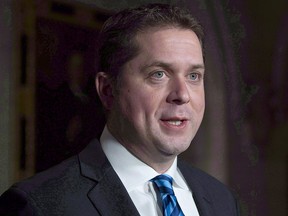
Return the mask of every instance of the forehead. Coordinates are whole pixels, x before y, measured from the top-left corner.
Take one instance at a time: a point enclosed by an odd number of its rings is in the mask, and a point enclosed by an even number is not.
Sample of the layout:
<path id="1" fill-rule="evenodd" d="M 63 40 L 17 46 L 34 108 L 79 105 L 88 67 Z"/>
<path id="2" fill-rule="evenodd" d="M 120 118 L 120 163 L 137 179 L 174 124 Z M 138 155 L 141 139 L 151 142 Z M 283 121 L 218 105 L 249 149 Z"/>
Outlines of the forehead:
<path id="1" fill-rule="evenodd" d="M 198 46 L 202 48 L 199 40 L 196 34 L 196 33 L 189 29 L 185 29 L 174 27 L 161 27 L 163 28 L 156 27 L 152 27 L 142 31 L 138 32 L 135 37 L 135 41 L 140 48 L 151 48 L 151 46 L 146 46 L 149 44 L 154 45 L 159 44 L 159 45 L 166 42 L 176 43 L 178 42 L 190 44 L 192 43 L 198 47 Z"/>
<path id="2" fill-rule="evenodd" d="M 189 58 L 191 61 L 195 61 L 196 63 L 201 64 L 203 60 L 202 48 L 199 40 L 196 34 L 192 30 L 188 29 L 175 28 L 171 27 L 172 28 L 151 28 L 145 31 L 140 32 L 136 35 L 135 40 L 138 47 L 138 55 L 136 58 L 142 57 L 142 58 L 146 57 L 147 61 L 149 59 L 169 60 L 182 61 Z"/>

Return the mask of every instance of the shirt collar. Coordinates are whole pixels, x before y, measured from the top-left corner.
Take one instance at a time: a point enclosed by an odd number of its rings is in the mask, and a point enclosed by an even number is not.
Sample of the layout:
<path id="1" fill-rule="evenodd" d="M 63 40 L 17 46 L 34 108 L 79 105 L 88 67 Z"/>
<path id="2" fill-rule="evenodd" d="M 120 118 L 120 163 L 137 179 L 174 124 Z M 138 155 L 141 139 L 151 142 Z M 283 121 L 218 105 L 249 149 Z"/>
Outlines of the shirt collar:
<path id="1" fill-rule="evenodd" d="M 100 138 L 101 145 L 104 152 L 109 161 L 124 185 L 128 192 L 129 192 L 140 185 L 143 185 L 150 180 L 159 174 L 152 168 L 140 160 L 132 154 L 122 145 L 113 137 L 106 126 L 104 129 L 102 134 Z M 174 187 L 178 187 L 185 190 L 189 190 L 185 181 L 179 170 L 177 168 L 177 159 L 176 157 L 172 165 L 165 174 L 172 176 L 174 180 Z"/>

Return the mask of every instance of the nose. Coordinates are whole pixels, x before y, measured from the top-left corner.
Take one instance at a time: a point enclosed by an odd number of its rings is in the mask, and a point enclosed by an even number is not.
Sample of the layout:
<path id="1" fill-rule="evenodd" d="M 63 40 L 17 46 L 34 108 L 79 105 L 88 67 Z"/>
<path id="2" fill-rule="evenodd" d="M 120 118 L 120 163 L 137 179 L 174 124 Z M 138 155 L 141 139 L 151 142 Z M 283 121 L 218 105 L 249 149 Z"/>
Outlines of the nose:
<path id="1" fill-rule="evenodd" d="M 187 86 L 186 81 L 179 78 L 179 79 L 172 80 L 169 87 L 169 94 L 167 98 L 167 102 L 173 104 L 181 105 L 182 104 L 188 103 L 190 100 L 190 96 Z"/>

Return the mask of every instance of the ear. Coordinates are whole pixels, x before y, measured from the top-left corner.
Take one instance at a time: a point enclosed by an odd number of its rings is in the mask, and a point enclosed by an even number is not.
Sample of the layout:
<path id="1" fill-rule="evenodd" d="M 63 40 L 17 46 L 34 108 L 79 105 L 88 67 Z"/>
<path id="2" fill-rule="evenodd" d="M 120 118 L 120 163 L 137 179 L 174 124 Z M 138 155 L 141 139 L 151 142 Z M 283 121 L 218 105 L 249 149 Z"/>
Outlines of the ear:
<path id="1" fill-rule="evenodd" d="M 100 99 L 104 107 L 108 110 L 110 110 L 112 107 L 114 99 L 113 90 L 113 86 L 110 79 L 108 74 L 104 72 L 98 72 L 96 75 L 95 83 L 97 92 Z"/>

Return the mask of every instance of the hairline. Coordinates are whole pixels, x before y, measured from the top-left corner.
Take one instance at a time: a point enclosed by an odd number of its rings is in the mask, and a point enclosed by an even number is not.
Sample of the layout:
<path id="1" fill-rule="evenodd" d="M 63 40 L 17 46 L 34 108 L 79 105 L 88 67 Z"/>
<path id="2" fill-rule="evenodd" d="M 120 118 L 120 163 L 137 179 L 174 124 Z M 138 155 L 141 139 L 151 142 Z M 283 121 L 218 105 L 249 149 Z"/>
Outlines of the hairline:
<path id="1" fill-rule="evenodd" d="M 133 37 L 131 37 L 131 42 L 133 45 L 135 49 L 135 54 L 127 61 L 122 65 L 121 65 L 117 74 L 116 75 L 112 75 L 111 78 L 113 81 L 117 81 L 114 83 L 117 87 L 116 86 L 117 90 L 121 85 L 120 86 L 121 81 L 121 77 L 124 71 L 123 71 L 125 66 L 128 63 L 138 56 L 141 51 L 141 45 L 137 39 L 141 34 L 145 34 L 152 30 L 154 32 L 170 29 L 186 30 L 189 31 L 193 32 L 196 36 L 201 47 L 203 59 L 204 57 L 204 53 L 203 42 L 199 37 L 195 31 L 191 28 L 180 26 L 179 24 L 175 23 L 168 23 L 166 24 L 160 24 L 153 26 L 147 26 L 143 28 L 139 28 L 135 33 Z"/>

